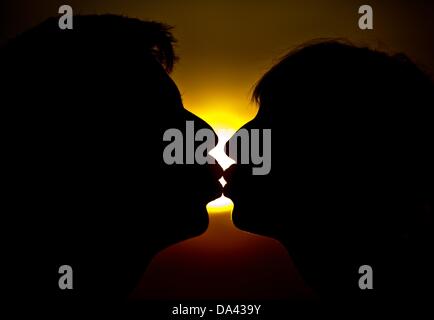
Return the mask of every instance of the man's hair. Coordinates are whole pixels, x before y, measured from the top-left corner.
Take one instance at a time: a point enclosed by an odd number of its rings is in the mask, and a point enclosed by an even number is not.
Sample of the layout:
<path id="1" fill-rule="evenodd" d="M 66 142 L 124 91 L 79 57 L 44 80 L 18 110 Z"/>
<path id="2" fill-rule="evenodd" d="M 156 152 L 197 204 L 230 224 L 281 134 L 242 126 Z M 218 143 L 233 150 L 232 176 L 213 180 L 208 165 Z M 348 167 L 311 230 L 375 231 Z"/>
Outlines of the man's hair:
<path id="1" fill-rule="evenodd" d="M 61 30 L 58 25 L 58 18 L 49 18 L 38 26 L 18 36 L 7 43 L 4 49 L 12 55 L 16 52 L 22 53 L 26 51 L 29 56 L 40 55 L 68 55 L 69 51 L 78 49 L 86 51 L 90 54 L 94 53 L 98 54 L 111 55 L 131 53 L 137 54 L 150 55 L 158 61 L 167 72 L 171 72 L 177 59 L 173 46 L 176 41 L 171 32 L 171 27 L 162 23 L 151 21 L 146 21 L 115 15 L 87 15 L 83 16 L 77 15 L 74 19 L 74 28 L 70 30 Z"/>

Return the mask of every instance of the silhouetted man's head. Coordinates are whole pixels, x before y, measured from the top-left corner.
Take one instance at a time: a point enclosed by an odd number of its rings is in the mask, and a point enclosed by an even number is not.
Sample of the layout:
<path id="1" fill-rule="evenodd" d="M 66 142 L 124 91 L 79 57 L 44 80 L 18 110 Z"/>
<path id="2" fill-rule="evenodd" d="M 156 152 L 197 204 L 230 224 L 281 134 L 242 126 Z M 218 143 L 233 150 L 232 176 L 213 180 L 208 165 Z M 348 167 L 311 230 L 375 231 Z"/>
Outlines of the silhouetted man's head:
<path id="1" fill-rule="evenodd" d="M 11 40 L 1 51 L 3 84 L 2 91 L 3 104 L 9 111 L 8 118 L 11 125 L 11 139 L 14 150 L 14 171 L 25 188 L 20 202 L 23 227 L 32 225 L 33 232 L 50 235 L 45 244 L 50 250 L 51 270 L 54 282 L 46 282 L 50 286 L 57 287 L 57 263 L 69 263 L 78 270 L 75 294 L 80 295 L 83 288 L 93 297 L 127 294 L 127 289 L 135 287 L 134 279 L 138 279 L 152 255 L 167 245 L 199 234 L 207 228 L 206 203 L 219 195 L 217 165 L 166 165 L 163 160 L 163 151 L 167 142 L 163 142 L 163 133 L 170 128 L 185 130 L 187 120 L 194 121 L 196 130 L 210 127 L 198 118 L 184 109 L 178 89 L 168 74 L 172 69 L 176 59 L 173 49 L 174 38 L 166 25 L 155 22 L 146 22 L 118 16 L 105 15 L 101 16 L 74 16 L 74 30 L 59 30 L 57 19 L 53 18 Z"/>
<path id="2" fill-rule="evenodd" d="M 413 262 L 420 268 L 420 260 L 411 260 L 410 255 L 423 252 L 420 239 L 428 236 L 427 222 L 432 222 L 433 188 L 433 159 L 431 150 L 433 143 L 433 87 L 431 79 L 402 54 L 393 56 L 366 48 L 361 48 L 336 41 L 309 44 L 292 51 L 266 73 L 255 87 L 253 98 L 259 105 L 258 116 L 243 128 L 272 128 L 272 153 L 271 172 L 267 175 L 252 175 L 249 165 L 235 165 L 225 173 L 227 184 L 225 192 L 235 203 L 233 218 L 236 225 L 242 229 L 275 237 L 281 240 L 295 259 L 309 283 L 326 296 L 336 294 L 347 296 L 363 293 L 358 287 L 358 267 L 364 264 L 371 264 L 376 272 L 376 288 L 382 292 L 418 281 L 407 278 L 398 283 L 392 283 L 397 275 L 396 264 L 402 266 L 402 273 Z M 400 252 L 405 261 L 397 260 Z"/>

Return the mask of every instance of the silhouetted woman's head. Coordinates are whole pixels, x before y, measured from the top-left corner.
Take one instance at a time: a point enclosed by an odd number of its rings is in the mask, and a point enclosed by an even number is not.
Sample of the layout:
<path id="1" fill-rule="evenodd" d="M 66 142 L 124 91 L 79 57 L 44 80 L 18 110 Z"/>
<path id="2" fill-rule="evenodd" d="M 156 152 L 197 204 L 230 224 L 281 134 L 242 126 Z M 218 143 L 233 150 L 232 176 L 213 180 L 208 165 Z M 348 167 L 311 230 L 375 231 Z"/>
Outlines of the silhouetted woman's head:
<path id="1" fill-rule="evenodd" d="M 431 79 L 403 54 L 391 55 L 363 47 L 357 47 L 342 41 L 324 41 L 307 44 L 292 51 L 267 72 L 256 85 L 253 98 L 259 105 L 258 116 L 243 128 L 272 128 L 272 158 L 270 175 L 254 176 L 249 165 L 235 165 L 227 170 L 225 192 L 235 203 L 233 218 L 236 225 L 243 229 L 279 238 L 303 265 L 312 284 L 323 288 L 357 284 L 338 280 L 346 274 L 367 261 L 377 261 L 373 257 L 390 242 L 400 245 L 409 234 L 415 237 L 428 235 L 425 229 L 428 221 L 432 222 L 434 159 L 431 151 L 433 144 L 433 85 Z M 323 260 L 336 259 L 339 265 L 331 269 L 323 265 Z M 344 253 L 343 244 L 351 247 L 349 254 Z M 376 246 L 371 254 L 363 254 Z M 388 253 L 395 252 L 393 248 L 388 249 Z M 346 269 L 347 263 L 353 265 Z"/>

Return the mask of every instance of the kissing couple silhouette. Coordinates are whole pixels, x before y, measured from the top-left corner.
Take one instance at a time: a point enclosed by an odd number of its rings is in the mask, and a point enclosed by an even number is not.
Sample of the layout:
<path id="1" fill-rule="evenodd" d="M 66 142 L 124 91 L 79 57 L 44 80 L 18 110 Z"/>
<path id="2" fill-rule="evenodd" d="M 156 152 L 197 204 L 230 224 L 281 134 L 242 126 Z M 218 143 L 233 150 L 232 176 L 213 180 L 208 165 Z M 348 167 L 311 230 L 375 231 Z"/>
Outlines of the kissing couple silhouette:
<path id="1" fill-rule="evenodd" d="M 33 294 L 63 301 L 102 301 L 123 299 L 132 291 L 151 260 L 158 252 L 173 244 L 202 234 L 208 227 L 207 203 L 222 194 L 218 179 L 223 175 L 228 183 L 223 190 L 235 203 L 233 221 L 239 229 L 277 239 L 285 246 L 304 280 L 322 300 L 337 299 L 360 302 L 425 300 L 425 287 L 432 284 L 432 228 L 433 206 L 432 111 L 433 91 L 432 80 L 405 55 L 391 55 L 341 41 L 326 40 L 310 43 L 292 51 L 265 74 L 255 87 L 254 98 L 259 106 L 258 115 L 243 128 L 273 129 L 273 165 L 268 175 L 252 175 L 252 165 L 239 163 L 223 172 L 217 164 L 165 165 L 162 156 L 165 145 L 162 137 L 167 128 L 184 128 L 186 121 L 194 121 L 196 131 L 210 126 L 184 108 L 179 90 L 169 75 L 176 60 L 170 28 L 164 24 L 110 15 L 98 16 L 75 16 L 74 30 L 60 30 L 54 17 L 14 38 L 1 48 L 2 90 L 8 133 L 6 159 L 11 177 L 8 181 L 14 206 L 8 215 L 18 230 L 21 266 L 32 265 L 37 276 Z M 59 264 L 71 264 L 76 280 L 74 290 L 59 295 L 57 281 Z M 369 264 L 375 272 L 375 290 L 360 290 L 358 268 Z"/>

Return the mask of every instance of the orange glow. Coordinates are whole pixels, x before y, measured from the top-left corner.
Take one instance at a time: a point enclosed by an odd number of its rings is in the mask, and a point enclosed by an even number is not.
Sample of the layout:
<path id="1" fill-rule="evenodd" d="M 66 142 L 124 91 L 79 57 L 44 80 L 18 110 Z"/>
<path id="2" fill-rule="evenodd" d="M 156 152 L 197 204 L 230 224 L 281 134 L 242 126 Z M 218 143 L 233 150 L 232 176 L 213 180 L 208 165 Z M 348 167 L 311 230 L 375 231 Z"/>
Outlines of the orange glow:
<path id="1" fill-rule="evenodd" d="M 209 213 L 214 212 L 219 214 L 210 214 L 208 229 L 201 235 L 173 245 L 160 252 L 155 256 L 130 297 L 134 300 L 151 299 L 161 300 L 166 299 L 176 300 L 235 299 L 310 299 L 312 295 L 311 290 L 307 287 L 292 260 L 283 246 L 276 240 L 242 231 L 236 228 L 231 219 L 231 210 L 227 210 L 233 203 L 227 198 L 223 196 L 207 205 Z"/>
<path id="2" fill-rule="evenodd" d="M 207 204 L 207 210 L 209 214 L 215 214 L 231 212 L 233 208 L 234 205 L 232 201 L 228 198 L 223 195 L 221 197 L 214 200 Z"/>

